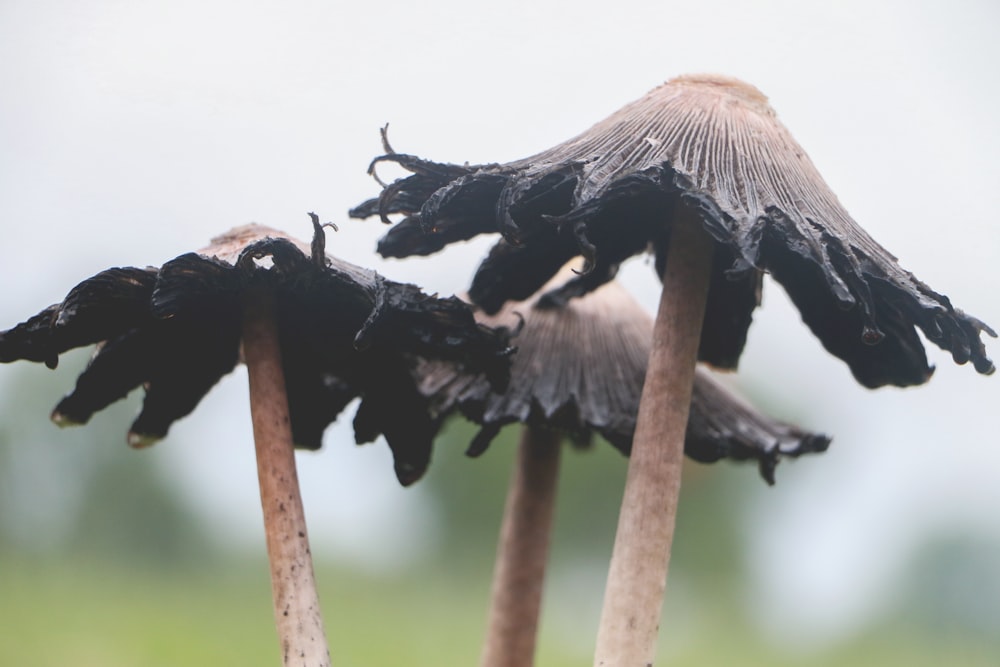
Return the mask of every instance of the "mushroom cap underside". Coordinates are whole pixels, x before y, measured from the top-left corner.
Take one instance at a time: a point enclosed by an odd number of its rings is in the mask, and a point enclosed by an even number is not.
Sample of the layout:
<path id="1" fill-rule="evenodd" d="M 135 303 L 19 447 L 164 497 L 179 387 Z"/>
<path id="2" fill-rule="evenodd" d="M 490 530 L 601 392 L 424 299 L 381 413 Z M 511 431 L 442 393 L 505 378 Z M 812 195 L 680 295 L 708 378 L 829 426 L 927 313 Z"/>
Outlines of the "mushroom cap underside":
<path id="1" fill-rule="evenodd" d="M 624 454 L 629 454 L 652 341 L 653 318 L 614 280 L 584 295 L 566 302 L 550 302 L 546 288 L 524 302 L 509 302 L 494 316 L 478 312 L 476 317 L 484 325 L 514 329 L 517 352 L 512 359 L 511 380 L 505 390 L 494 390 L 484 378 L 471 375 L 446 362 L 426 361 L 417 367 L 421 390 L 430 398 L 433 411 L 442 415 L 458 411 L 482 427 L 467 451 L 474 456 L 483 453 L 502 426 L 514 423 L 559 430 L 578 442 L 588 442 L 592 433 L 600 434 Z M 686 455 L 703 463 L 723 459 L 756 460 L 765 479 L 773 484 L 775 467 L 779 459 L 827 449 L 829 438 L 765 417 L 703 369 L 697 370 L 685 446 Z M 546 287 L 553 288 L 573 273 L 569 264 Z"/>
<path id="2" fill-rule="evenodd" d="M 851 218 L 799 145 L 781 123 L 759 90 L 736 80 L 709 74 L 672 79 L 570 140 L 528 158 L 503 164 L 463 165 L 439 163 L 395 152 L 385 140 L 386 154 L 372 162 L 394 161 L 413 174 L 384 186 L 381 195 L 351 210 L 352 217 L 403 215 L 380 242 L 379 251 L 386 256 L 424 255 L 485 232 L 503 236 L 481 265 L 469 291 L 470 298 L 489 312 L 538 291 L 568 259 L 581 254 L 587 259 L 587 270 L 563 291 L 570 299 L 610 280 L 623 260 L 653 248 L 661 275 L 667 254 L 671 221 L 685 209 L 694 212 L 716 242 L 700 359 L 721 367 L 735 367 L 744 345 L 753 310 L 759 303 L 762 274 L 768 272 L 786 289 L 808 326 L 830 353 L 845 361 L 858 381 L 869 387 L 921 384 L 933 373 L 916 329 L 960 363 L 971 362 L 981 374 L 994 371 L 980 336 L 996 333 L 981 321 L 966 314 L 903 268 Z"/>

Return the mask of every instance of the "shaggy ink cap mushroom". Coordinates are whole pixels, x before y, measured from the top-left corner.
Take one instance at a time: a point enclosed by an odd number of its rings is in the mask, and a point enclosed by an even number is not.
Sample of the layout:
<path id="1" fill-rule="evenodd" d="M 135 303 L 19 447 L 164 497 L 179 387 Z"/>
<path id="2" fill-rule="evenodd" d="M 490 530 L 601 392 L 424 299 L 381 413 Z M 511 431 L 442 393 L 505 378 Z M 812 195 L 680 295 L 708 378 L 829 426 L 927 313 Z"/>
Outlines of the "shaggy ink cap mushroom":
<path id="1" fill-rule="evenodd" d="M 356 396 L 362 398 L 353 423 L 358 444 L 384 434 L 394 455 L 396 474 L 403 485 L 414 482 L 425 471 L 439 422 L 431 417 L 410 373 L 421 357 L 453 360 L 499 387 L 507 383 L 509 360 L 506 334 L 477 325 L 468 306 L 456 298 L 431 298 L 412 285 L 394 283 L 374 272 L 326 256 L 321 226 L 313 215 L 315 238 L 311 247 L 261 225 L 242 226 L 214 239 L 207 249 L 179 256 L 158 268 L 110 268 L 78 284 L 64 300 L 0 335 L 0 361 L 31 360 L 55 367 L 62 351 L 97 343 L 96 352 L 73 389 L 56 407 L 51 418 L 60 425 L 83 424 L 95 413 L 141 385 L 145 391 L 144 403 L 127 436 L 131 446 L 145 446 L 165 437 L 172 423 L 191 412 L 213 385 L 239 362 L 243 294 L 261 286 L 276 294 L 277 320 L 294 443 L 305 449 L 319 449 L 323 431 Z"/>
<path id="2" fill-rule="evenodd" d="M 587 270 L 552 294 L 557 299 L 573 298 L 611 279 L 624 259 L 654 247 L 659 276 L 666 261 L 672 215 L 679 203 L 693 210 L 714 241 L 712 272 L 698 358 L 720 367 L 735 368 L 744 345 L 753 310 L 758 305 L 763 272 L 769 272 L 785 288 L 804 320 L 829 352 L 845 361 L 857 380 L 868 387 L 923 384 L 933 373 L 916 329 L 962 364 L 970 361 L 980 374 L 994 372 L 979 334 L 997 335 L 989 326 L 953 307 L 949 300 L 898 266 L 896 258 L 873 240 L 849 215 L 758 89 L 741 81 L 717 75 L 696 75 L 673 78 L 574 138 L 528 158 L 502 164 L 460 165 L 438 163 L 393 151 L 383 136 L 386 153 L 371 163 L 395 162 L 413 174 L 384 186 L 382 194 L 350 211 L 353 217 L 404 215 L 378 245 L 384 256 L 426 255 L 481 233 L 499 232 L 503 236 L 480 267 L 468 294 L 488 312 L 496 312 L 505 301 L 523 299 L 536 292 L 571 256 L 584 255 Z"/>
<path id="3" fill-rule="evenodd" d="M 425 361 L 418 368 L 421 391 L 430 397 L 432 409 L 440 415 L 458 411 L 482 427 L 468 449 L 469 456 L 480 456 L 504 425 L 520 422 L 532 427 L 555 429 L 568 435 L 579 444 L 587 444 L 593 431 L 600 434 L 625 455 L 630 452 L 641 392 L 652 345 L 653 319 L 617 281 L 611 281 L 576 299 L 557 305 L 542 296 L 574 274 L 568 264 L 538 293 L 524 302 L 507 302 L 496 315 L 475 314 L 481 324 L 517 331 L 510 381 L 505 391 L 497 391 L 485 377 L 472 375 L 449 362 Z M 762 477 L 773 485 L 775 468 L 780 458 L 825 451 L 831 439 L 765 417 L 715 379 L 701 368 L 696 376 L 684 452 L 693 459 L 707 464 L 721 459 L 757 460 Z"/>

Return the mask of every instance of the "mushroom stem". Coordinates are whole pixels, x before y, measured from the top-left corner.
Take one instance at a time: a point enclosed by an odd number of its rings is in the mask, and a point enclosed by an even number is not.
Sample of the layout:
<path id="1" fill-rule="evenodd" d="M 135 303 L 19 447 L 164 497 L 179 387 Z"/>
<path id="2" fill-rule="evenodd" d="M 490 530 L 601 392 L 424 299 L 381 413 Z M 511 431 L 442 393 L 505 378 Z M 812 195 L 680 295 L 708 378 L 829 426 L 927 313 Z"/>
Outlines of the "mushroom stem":
<path id="1" fill-rule="evenodd" d="M 274 294 L 267 290 L 250 290 L 244 303 L 243 353 L 248 370 L 250 401 L 267 547 L 270 564 L 276 625 L 281 647 L 283 665 L 302 667 L 330 667 L 330 658 L 321 616 L 296 469 L 285 382 L 275 316 Z"/>
<path id="2" fill-rule="evenodd" d="M 527 667 L 533 664 L 544 577 L 549 545 L 559 465 L 561 433 L 526 425 L 523 430 L 505 505 L 494 572 L 486 638 L 480 664 L 484 667 Z"/>
<path id="3" fill-rule="evenodd" d="M 659 307 L 654 327 L 652 347 L 638 412 L 638 416 L 596 644 L 594 667 L 651 667 L 654 658 L 678 502 L 686 427 L 689 413 L 695 369 L 711 269 L 712 241 L 691 212 L 684 209 L 674 218 Z"/>

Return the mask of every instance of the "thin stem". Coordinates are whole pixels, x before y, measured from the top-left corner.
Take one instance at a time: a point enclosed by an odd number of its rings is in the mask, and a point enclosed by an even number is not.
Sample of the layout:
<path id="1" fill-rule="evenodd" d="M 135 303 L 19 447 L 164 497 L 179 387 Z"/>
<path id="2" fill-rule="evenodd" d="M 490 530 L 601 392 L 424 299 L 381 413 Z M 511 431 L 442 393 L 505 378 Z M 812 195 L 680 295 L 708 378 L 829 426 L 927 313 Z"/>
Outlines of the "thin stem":
<path id="1" fill-rule="evenodd" d="M 268 554 L 270 563 L 276 624 L 281 648 L 283 665 L 301 667 L 330 667 L 330 658 L 322 621 L 296 470 L 287 399 L 277 328 L 274 316 L 274 295 L 268 291 L 252 291 L 246 298 L 243 328 L 243 350 L 249 377 L 250 401 Z"/>
<path id="2" fill-rule="evenodd" d="M 513 473 L 510 481 L 501 530 L 493 581 L 486 637 L 481 662 L 481 667 L 528 667 L 533 664 L 546 563 L 548 554 L 558 474 L 561 436 L 558 432 L 526 426 L 523 430 Z"/>
<path id="3" fill-rule="evenodd" d="M 651 667 L 654 659 L 679 495 L 684 441 L 711 267 L 712 241 L 689 213 L 675 218 L 653 337 L 653 344 L 641 399 L 598 634 L 594 667 Z"/>

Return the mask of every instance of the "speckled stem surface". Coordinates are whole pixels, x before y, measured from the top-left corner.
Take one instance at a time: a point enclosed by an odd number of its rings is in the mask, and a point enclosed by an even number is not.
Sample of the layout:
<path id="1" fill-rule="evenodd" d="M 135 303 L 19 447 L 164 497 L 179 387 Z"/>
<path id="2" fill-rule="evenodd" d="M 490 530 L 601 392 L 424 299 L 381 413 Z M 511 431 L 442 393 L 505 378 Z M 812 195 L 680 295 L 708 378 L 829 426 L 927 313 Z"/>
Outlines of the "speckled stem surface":
<path id="1" fill-rule="evenodd" d="M 533 664 L 545 571 L 548 554 L 559 467 L 561 434 L 557 431 L 528 426 L 523 429 L 506 501 L 495 565 L 486 637 L 480 667 L 528 667 Z"/>
<path id="2" fill-rule="evenodd" d="M 321 616 L 296 469 L 287 398 L 277 328 L 274 317 L 274 295 L 267 290 L 250 290 L 244 303 L 243 350 L 248 371 L 251 410 L 268 555 L 270 561 L 276 624 L 281 648 L 282 664 L 287 667 L 329 667 L 331 662 Z"/>
<path id="3" fill-rule="evenodd" d="M 683 214 L 675 217 L 663 282 L 663 288 L 653 335 L 653 344 L 639 408 L 638 417 L 597 639 L 594 667 L 650 667 L 654 659 L 679 496 L 685 432 L 688 419 L 698 348 L 711 270 L 712 243 L 707 234 Z"/>

